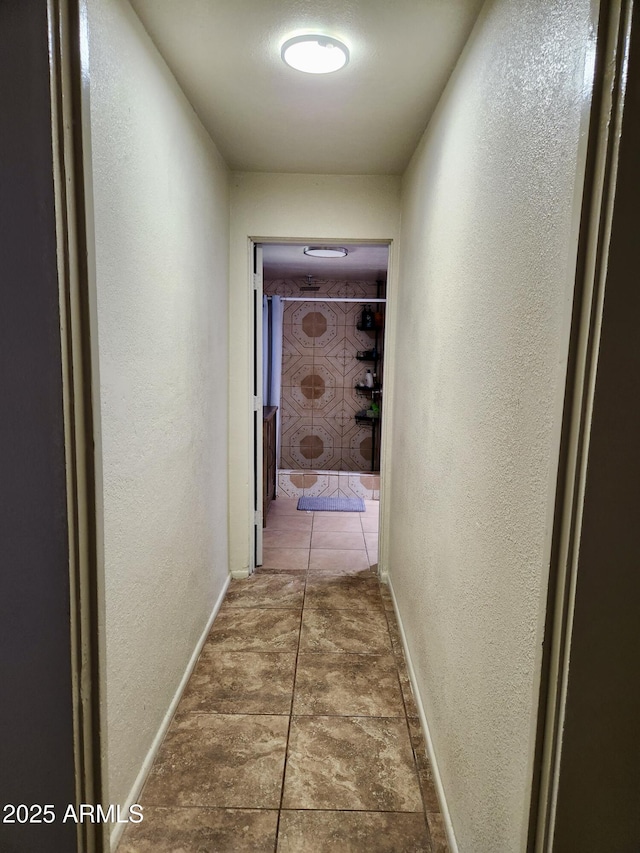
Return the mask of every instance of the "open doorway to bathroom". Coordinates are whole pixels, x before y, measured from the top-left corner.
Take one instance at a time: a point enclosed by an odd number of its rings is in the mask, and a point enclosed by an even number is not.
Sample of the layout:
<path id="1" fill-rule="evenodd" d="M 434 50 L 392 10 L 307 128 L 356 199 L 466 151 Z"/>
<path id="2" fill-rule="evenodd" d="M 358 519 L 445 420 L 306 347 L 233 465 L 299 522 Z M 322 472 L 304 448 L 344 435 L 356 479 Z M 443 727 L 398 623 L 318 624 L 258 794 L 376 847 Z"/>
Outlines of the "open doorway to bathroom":
<path id="1" fill-rule="evenodd" d="M 380 496 L 380 452 L 384 410 L 385 322 L 389 246 L 385 244 L 343 244 L 331 242 L 330 249 L 343 248 L 347 253 L 340 257 L 318 257 L 305 253 L 306 244 L 276 243 L 262 244 L 263 314 L 262 353 L 265 430 L 264 458 L 265 486 L 264 524 L 273 499 L 306 495 L 356 497 L 378 501 Z"/>

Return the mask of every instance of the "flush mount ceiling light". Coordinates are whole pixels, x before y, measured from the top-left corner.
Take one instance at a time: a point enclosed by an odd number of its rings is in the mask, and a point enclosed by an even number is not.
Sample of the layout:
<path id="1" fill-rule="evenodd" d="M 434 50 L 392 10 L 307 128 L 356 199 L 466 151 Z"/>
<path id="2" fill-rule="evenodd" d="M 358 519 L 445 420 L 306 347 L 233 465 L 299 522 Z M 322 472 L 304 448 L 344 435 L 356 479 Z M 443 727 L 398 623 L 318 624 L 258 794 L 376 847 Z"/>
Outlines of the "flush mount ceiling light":
<path id="1" fill-rule="evenodd" d="M 346 248 L 340 247 L 314 246 L 309 246 L 304 248 L 304 254 L 314 257 L 327 258 L 335 258 L 347 256 L 348 252 Z"/>
<path id="2" fill-rule="evenodd" d="M 345 66 L 349 59 L 349 52 L 347 47 L 337 39 L 317 34 L 294 36 L 283 43 L 281 50 L 281 55 L 284 62 L 294 69 L 307 73 L 316 74 L 322 74 L 334 72 Z"/>

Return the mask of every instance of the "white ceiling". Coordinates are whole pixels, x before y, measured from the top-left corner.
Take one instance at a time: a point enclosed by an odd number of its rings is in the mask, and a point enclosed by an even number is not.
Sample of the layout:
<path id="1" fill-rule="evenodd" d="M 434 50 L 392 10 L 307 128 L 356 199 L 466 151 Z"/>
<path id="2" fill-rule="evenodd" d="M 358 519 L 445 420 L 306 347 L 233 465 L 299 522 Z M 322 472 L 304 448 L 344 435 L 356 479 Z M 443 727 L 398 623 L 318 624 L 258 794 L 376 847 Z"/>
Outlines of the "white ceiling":
<path id="1" fill-rule="evenodd" d="M 381 280 L 386 282 L 388 261 L 388 245 L 356 245 L 347 243 L 343 246 L 349 251 L 345 258 L 314 258 L 303 254 L 304 245 L 286 244 L 271 244 L 263 246 L 263 267 L 265 280 L 301 278 L 308 275 L 320 280 L 359 280 L 374 281 Z"/>
<path id="2" fill-rule="evenodd" d="M 407 165 L 475 21 L 483 0 L 131 0 L 132 4 L 228 164 L 232 170 L 327 174 L 401 174 Z M 306 75 L 288 68 L 279 57 L 283 40 L 302 31 L 319 31 L 343 39 L 351 51 L 350 63 L 340 71 L 326 75 Z"/>

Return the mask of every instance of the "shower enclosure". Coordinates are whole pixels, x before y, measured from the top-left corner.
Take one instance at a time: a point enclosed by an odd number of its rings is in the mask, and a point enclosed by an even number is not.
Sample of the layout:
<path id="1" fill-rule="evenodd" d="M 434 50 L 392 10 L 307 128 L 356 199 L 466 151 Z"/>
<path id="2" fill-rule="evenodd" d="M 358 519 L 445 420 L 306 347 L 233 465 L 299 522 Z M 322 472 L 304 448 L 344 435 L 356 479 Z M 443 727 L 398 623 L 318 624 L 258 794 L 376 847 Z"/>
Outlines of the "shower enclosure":
<path id="1" fill-rule="evenodd" d="M 307 279 L 267 280 L 263 284 L 266 298 L 279 297 L 282 305 L 282 331 L 266 322 L 265 370 L 273 375 L 280 366 L 278 474 L 278 492 L 279 496 L 320 495 L 360 496 L 371 499 L 379 498 L 380 431 L 383 395 L 385 284 L 381 281 L 311 281 Z M 363 310 L 368 309 L 363 323 Z"/>

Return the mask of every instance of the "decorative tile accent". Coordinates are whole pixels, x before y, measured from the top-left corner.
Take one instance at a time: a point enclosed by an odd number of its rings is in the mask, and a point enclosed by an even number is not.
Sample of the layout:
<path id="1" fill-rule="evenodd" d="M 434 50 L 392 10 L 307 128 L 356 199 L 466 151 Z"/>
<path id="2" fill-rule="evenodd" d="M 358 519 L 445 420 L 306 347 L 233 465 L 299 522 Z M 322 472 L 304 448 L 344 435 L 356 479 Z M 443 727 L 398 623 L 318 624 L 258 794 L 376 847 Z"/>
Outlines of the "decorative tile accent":
<path id="1" fill-rule="evenodd" d="M 332 474 L 324 473 L 317 476 L 316 482 L 308 486 L 304 486 L 304 495 L 315 497 L 325 496 L 329 497 L 334 496 L 338 496 L 338 477 Z"/>
<path id="2" fill-rule="evenodd" d="M 315 470 L 306 472 L 300 467 L 293 469 L 281 469 L 278 473 L 278 496 L 285 498 L 291 498 L 300 497 L 306 494 L 313 496 L 325 496 L 361 497 L 366 500 L 379 500 L 379 475 L 375 474 L 358 474 L 348 471 Z M 366 529 L 377 530 L 377 519 L 365 520 L 367 525 Z M 372 484 L 378 488 L 372 489 Z"/>
<path id="3" fill-rule="evenodd" d="M 371 469 L 371 427 L 357 425 L 354 418 L 356 413 L 371 403 L 370 395 L 355 391 L 355 384 L 362 381 L 370 364 L 356 360 L 356 351 L 370 348 L 375 338 L 375 332 L 358 331 L 356 327 L 362 311 L 362 304 L 313 302 L 285 303 L 283 350 L 283 379 L 280 411 L 282 420 L 281 467 L 307 469 L 311 467 L 321 471 L 366 471 Z M 374 282 L 320 281 L 317 296 L 375 297 L 377 286 Z M 299 284 L 296 280 L 269 281 L 265 287 L 268 292 L 288 293 Z M 340 484 L 341 493 L 352 497 L 349 483 Z M 282 494 L 293 494 L 290 483 L 282 484 Z"/>

